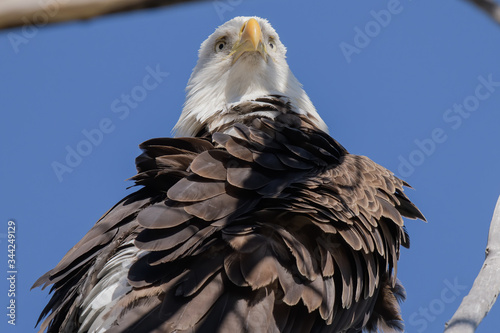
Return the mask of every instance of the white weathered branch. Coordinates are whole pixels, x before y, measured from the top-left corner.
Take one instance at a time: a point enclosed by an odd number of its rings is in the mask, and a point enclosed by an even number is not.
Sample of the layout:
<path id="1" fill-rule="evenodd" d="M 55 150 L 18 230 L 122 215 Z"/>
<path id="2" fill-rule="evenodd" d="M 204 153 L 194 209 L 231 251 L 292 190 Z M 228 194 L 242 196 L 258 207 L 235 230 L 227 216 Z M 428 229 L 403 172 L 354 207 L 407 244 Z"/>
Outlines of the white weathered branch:
<path id="1" fill-rule="evenodd" d="M 500 5 L 494 1 L 492 0 L 467 0 L 484 11 L 485 12 L 495 21 L 500 24 Z"/>
<path id="2" fill-rule="evenodd" d="M 480 271 L 468 295 L 463 300 L 456 312 L 448 323 L 446 323 L 445 333 L 472 333 L 487 314 L 495 302 L 500 291 L 500 198 L 499 196 L 494 212 L 490 227 L 486 252 L 486 258 Z"/>
<path id="3" fill-rule="evenodd" d="M 0 0 L 0 29 L 29 25 L 42 26 L 52 23 L 64 21 L 88 19 L 99 16 L 114 13 L 140 9 L 170 5 L 194 0 Z"/>
<path id="4" fill-rule="evenodd" d="M 66 21 L 88 19 L 103 15 L 127 11 L 170 5 L 182 2 L 195 1 L 193 0 L 0 0 L 0 29 L 24 26 L 29 25 L 41 26 L 52 23 Z M 466 0 L 484 11 L 500 24 L 500 5 L 492 0 Z"/>

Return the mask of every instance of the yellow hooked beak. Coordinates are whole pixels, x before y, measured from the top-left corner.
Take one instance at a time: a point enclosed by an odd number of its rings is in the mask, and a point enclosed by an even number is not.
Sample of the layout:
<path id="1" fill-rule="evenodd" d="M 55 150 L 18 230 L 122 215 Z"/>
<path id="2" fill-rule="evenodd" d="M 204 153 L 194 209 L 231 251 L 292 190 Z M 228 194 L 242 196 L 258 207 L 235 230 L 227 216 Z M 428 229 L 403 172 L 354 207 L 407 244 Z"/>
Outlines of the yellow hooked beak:
<path id="1" fill-rule="evenodd" d="M 256 19 L 252 18 L 245 23 L 243 25 L 240 32 L 240 38 L 234 45 L 231 51 L 230 55 L 233 56 L 233 64 L 237 61 L 242 54 L 246 52 L 258 52 L 262 56 L 265 61 L 267 61 L 267 52 L 265 46 L 263 42 L 261 29 L 259 24 Z"/>

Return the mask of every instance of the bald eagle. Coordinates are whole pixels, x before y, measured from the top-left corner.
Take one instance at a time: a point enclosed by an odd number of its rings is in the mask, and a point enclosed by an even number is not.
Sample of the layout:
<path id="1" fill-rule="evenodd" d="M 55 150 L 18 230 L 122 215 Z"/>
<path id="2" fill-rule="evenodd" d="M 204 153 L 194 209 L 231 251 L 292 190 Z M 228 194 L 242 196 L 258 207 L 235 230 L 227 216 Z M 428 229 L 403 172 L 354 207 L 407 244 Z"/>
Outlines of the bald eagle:
<path id="1" fill-rule="evenodd" d="M 152 139 L 141 144 L 142 153 L 136 160 L 138 173 L 132 178 L 140 188 L 110 209 L 62 259 L 57 266 L 38 279 L 33 287 L 52 285 L 52 298 L 40 315 L 41 331 L 60 332 L 351 332 L 401 331 L 403 326 L 398 303 L 406 295 L 395 274 L 401 246 L 409 247 L 409 240 L 402 217 L 425 219 L 402 191 L 406 183 L 366 157 L 353 155 L 327 134 L 327 128 L 285 60 L 286 49 L 267 20 L 256 17 L 237 17 L 222 25 L 202 43 L 197 64 L 188 82 L 186 102 L 176 127 L 177 137 Z"/>

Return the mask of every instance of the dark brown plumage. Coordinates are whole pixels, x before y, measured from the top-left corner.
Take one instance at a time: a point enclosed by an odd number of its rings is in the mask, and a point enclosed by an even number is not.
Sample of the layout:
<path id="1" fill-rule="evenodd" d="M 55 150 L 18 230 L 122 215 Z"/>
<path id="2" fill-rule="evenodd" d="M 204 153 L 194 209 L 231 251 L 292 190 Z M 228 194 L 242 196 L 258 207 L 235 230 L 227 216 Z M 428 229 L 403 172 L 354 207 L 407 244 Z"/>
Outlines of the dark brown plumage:
<path id="1" fill-rule="evenodd" d="M 283 96 L 267 96 L 254 102 L 248 102 L 235 106 L 243 114 L 271 108 L 281 110 L 281 115 L 273 120 L 261 116 L 249 117 L 242 123 L 227 124 L 213 133 L 201 131 L 202 137 L 152 139 L 141 144 L 142 154 L 136 160 L 138 174 L 132 178 L 142 188 L 127 197 L 106 213 L 75 247 L 69 251 L 57 266 L 39 279 L 33 287 L 52 285 L 53 296 L 40 318 L 47 316 L 40 330 L 72 332 L 79 328 L 86 297 L 103 277 L 102 269 L 122 251 L 136 247 L 143 251 L 128 271 L 129 289 L 96 320 L 109 321 L 103 326 L 111 332 L 361 332 L 363 327 L 375 331 L 377 327 L 399 330 L 402 326 L 398 303 L 404 296 L 404 290 L 395 277 L 400 245 L 410 246 L 402 217 L 425 219 L 403 192 L 404 182 L 366 157 L 349 154 L 339 143 L 317 128 L 306 118 L 291 112 Z"/>

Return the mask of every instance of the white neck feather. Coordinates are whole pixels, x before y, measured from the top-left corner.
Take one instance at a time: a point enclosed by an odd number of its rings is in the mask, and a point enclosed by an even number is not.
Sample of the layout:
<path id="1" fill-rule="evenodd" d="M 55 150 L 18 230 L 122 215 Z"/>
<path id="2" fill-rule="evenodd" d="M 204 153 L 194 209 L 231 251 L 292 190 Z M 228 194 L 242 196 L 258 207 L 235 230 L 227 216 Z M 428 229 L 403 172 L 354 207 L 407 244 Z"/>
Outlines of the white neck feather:
<path id="1" fill-rule="evenodd" d="M 288 97 L 297 113 L 306 115 L 316 123 L 319 129 L 328 132 L 327 127 L 298 81 L 287 67 L 287 84 L 275 84 L 282 80 L 263 80 L 256 71 L 251 75 L 240 76 L 241 80 L 236 80 L 226 77 L 230 75 L 236 76 L 235 72 L 226 72 L 220 75 L 204 75 L 194 71 L 187 86 L 187 98 L 181 115 L 175 127 L 176 136 L 193 136 L 206 126 L 209 131 L 233 120 L 233 116 L 227 113 L 230 106 L 238 103 L 273 94 L 278 94 Z"/>

